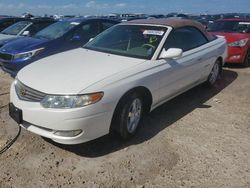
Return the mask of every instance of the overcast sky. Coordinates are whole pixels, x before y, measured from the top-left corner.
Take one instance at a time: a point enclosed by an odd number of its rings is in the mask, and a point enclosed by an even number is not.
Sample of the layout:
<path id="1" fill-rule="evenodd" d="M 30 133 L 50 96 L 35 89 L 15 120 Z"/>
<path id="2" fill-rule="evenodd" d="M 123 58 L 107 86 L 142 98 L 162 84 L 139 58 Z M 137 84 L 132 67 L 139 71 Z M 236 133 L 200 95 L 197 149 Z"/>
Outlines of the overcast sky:
<path id="1" fill-rule="evenodd" d="M 36 15 L 51 14 L 73 14 L 88 15 L 114 13 L 136 12 L 137 13 L 160 14 L 166 14 L 170 12 L 197 13 L 227 13 L 234 12 L 245 13 L 250 12 L 250 0 L 125 0 L 121 1 L 113 0 L 24 0 L 0 0 L 0 14 L 19 15 L 25 12 L 29 12 Z"/>

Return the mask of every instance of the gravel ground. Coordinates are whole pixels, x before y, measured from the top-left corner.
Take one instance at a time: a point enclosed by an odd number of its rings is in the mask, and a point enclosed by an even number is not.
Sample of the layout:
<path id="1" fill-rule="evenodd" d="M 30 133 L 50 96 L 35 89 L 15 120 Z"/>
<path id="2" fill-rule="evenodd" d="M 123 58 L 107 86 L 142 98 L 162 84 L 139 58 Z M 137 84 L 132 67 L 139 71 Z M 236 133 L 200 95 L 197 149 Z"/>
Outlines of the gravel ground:
<path id="1" fill-rule="evenodd" d="M 224 69 L 223 76 L 213 88 L 208 88 L 202 85 L 195 88 L 168 102 L 155 110 L 146 117 L 138 133 L 132 140 L 125 142 L 113 137 L 108 136 L 83 144 L 72 146 L 65 146 L 58 144 L 34 134 L 23 130 L 20 136 L 13 146 L 0 156 L 0 188 L 16 187 L 32 187 L 137 187 L 223 187 L 227 188 L 250 187 L 250 68 L 231 67 Z M 18 133 L 18 125 L 8 117 L 8 98 L 9 86 L 12 80 L 8 75 L 0 71 L 0 148 Z"/>

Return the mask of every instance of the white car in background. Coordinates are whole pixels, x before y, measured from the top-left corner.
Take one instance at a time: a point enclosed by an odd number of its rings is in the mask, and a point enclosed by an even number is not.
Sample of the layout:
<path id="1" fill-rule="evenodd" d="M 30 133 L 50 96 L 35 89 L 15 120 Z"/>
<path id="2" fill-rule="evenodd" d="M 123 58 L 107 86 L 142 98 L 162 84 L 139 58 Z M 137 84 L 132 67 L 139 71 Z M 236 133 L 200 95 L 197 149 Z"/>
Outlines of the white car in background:
<path id="1" fill-rule="evenodd" d="M 119 24 L 105 31 L 81 48 L 51 56 L 38 61 L 26 67 L 20 71 L 11 87 L 10 100 L 10 116 L 21 126 L 29 131 L 51 139 L 58 143 L 69 144 L 75 144 L 89 141 L 107 134 L 111 131 L 118 133 L 123 138 L 127 139 L 135 134 L 143 115 L 176 96 L 199 84 L 206 82 L 211 86 L 215 83 L 222 69 L 227 53 L 227 46 L 224 38 L 212 36 L 206 32 L 201 24 L 189 20 L 171 19 L 149 19 L 145 20 L 137 20 Z"/>
<path id="2" fill-rule="evenodd" d="M 52 19 L 48 18 L 36 18 L 36 19 L 20 21 L 8 27 L 2 31 L 0 33 L 0 47 L 9 42 L 18 38 L 26 36 L 30 36 L 31 37 L 39 31 L 53 23 L 55 23 L 56 22 Z"/>
<path id="3" fill-rule="evenodd" d="M 13 38 L 17 38 L 19 36 L 24 36 L 28 35 L 28 31 L 25 30 L 32 24 L 32 23 L 28 21 L 22 21 L 18 22 L 8 27 L 4 30 L 1 32 L 0 33 L 0 40 L 8 39 Z"/>

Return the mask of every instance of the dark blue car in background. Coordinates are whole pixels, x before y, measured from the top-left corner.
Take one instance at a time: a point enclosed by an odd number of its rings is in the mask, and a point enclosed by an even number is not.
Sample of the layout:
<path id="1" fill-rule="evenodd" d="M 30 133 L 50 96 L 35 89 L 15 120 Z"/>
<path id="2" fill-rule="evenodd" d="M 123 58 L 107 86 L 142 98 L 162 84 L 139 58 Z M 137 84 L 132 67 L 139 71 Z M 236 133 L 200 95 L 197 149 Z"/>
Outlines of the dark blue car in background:
<path id="1" fill-rule="evenodd" d="M 110 27 L 118 23 L 117 21 L 107 19 L 95 18 L 87 19 L 89 18 L 73 18 L 57 22 L 47 27 L 36 34 L 32 37 L 27 37 L 19 38 L 14 41 L 8 43 L 0 48 L 0 64 L 3 70 L 8 73 L 13 77 L 15 77 L 18 71 L 25 66 L 39 59 L 58 53 L 72 49 L 77 48 L 83 45 L 100 33 Z"/>

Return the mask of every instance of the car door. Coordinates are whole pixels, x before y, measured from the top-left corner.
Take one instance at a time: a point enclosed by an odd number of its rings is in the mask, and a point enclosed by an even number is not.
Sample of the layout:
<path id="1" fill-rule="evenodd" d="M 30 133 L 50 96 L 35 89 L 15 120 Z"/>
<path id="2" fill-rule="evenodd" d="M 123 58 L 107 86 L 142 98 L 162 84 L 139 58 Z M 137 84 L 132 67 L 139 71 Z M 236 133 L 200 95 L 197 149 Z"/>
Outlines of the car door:
<path id="1" fill-rule="evenodd" d="M 164 100 L 172 97 L 182 92 L 191 87 L 200 81 L 201 77 L 201 71 L 203 68 L 207 51 L 201 47 L 208 43 L 207 38 L 197 29 L 193 27 L 183 27 L 172 31 L 168 37 L 164 45 L 165 50 L 168 50 L 170 48 L 179 48 L 183 50 L 183 54 L 182 57 L 175 59 L 162 59 L 157 62 L 161 64 L 160 69 L 161 69 L 160 74 L 159 82 L 160 90 L 160 100 Z"/>

